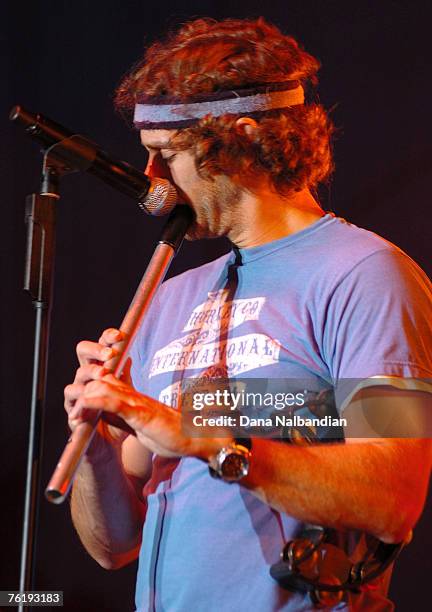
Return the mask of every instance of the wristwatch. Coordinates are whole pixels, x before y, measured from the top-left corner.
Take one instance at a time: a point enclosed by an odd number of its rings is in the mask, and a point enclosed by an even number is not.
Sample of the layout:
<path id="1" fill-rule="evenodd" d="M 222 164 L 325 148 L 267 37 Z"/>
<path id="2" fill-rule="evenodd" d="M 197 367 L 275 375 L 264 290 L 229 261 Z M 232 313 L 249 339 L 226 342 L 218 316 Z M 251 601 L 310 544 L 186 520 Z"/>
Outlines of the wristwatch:
<path id="1" fill-rule="evenodd" d="M 229 483 L 237 482 L 247 475 L 249 471 L 251 454 L 251 443 L 250 439 L 236 439 L 234 443 L 222 448 L 216 455 L 209 460 L 209 472 L 212 477 L 221 479 Z"/>

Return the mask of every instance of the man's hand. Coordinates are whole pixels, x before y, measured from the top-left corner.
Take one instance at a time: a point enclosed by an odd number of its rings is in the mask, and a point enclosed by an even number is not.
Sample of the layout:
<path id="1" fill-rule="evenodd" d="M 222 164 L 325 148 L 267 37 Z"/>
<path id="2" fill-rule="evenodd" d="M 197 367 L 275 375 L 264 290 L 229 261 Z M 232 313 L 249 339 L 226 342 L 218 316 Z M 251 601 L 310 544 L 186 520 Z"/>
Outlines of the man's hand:
<path id="1" fill-rule="evenodd" d="M 79 423 L 87 419 L 92 415 L 77 407 L 77 401 L 85 391 L 88 384 L 94 381 L 102 379 L 112 368 L 114 358 L 123 347 L 126 340 L 125 336 L 120 330 L 109 328 L 103 332 L 97 343 L 89 341 L 81 341 L 77 346 L 77 355 L 80 366 L 77 370 L 73 383 L 67 386 L 64 391 L 65 401 L 64 406 L 68 416 L 69 427 L 73 431 Z M 128 435 L 122 428 L 122 422 L 118 420 L 115 426 L 100 422 L 98 426 L 98 430 L 102 437 L 107 438 L 114 443 L 120 445 Z M 122 373 L 122 379 L 125 383 L 130 384 L 130 360 Z"/>
<path id="2" fill-rule="evenodd" d="M 231 436 L 219 438 L 203 437 L 190 437 L 182 431 L 181 411 L 172 408 L 136 391 L 128 382 L 118 380 L 111 374 L 102 373 L 85 384 L 71 412 L 73 420 L 81 418 L 90 411 L 102 410 L 105 414 L 118 416 L 130 427 L 135 431 L 138 441 L 152 452 L 165 457 L 194 456 L 206 460 L 232 440 Z"/>

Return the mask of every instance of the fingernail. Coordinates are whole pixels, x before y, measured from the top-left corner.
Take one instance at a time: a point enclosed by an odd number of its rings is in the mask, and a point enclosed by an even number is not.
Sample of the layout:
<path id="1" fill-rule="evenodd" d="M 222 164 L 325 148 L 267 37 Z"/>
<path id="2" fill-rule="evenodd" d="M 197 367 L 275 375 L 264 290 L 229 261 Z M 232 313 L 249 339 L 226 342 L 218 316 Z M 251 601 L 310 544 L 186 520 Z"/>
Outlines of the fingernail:
<path id="1" fill-rule="evenodd" d="M 104 348 L 101 352 L 101 355 L 102 359 L 106 360 L 110 358 L 112 356 L 113 352 L 113 350 L 112 349 L 107 347 L 108 348 Z"/>

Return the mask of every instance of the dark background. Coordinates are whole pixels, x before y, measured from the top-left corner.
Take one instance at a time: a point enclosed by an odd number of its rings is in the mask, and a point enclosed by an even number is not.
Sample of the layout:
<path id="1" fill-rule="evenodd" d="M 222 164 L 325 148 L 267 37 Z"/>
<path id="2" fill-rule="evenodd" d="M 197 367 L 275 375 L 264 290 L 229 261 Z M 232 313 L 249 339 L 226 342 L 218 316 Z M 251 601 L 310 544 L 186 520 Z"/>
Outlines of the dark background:
<path id="1" fill-rule="evenodd" d="M 1 505 L 0 589 L 18 589 L 18 580 L 32 356 L 34 314 L 30 301 L 22 292 L 25 240 L 23 217 L 25 195 L 38 190 L 41 161 L 37 145 L 6 120 L 11 106 L 18 103 L 89 136 L 114 155 L 140 167 L 146 162 L 136 134 L 127 128 L 112 110 L 112 93 L 121 76 L 141 54 L 144 46 L 168 28 L 196 16 L 227 17 L 264 16 L 298 38 L 322 62 L 320 96 L 326 107 L 331 108 L 338 131 L 335 145 L 336 173 L 330 187 L 322 192 L 323 207 L 377 232 L 402 247 L 431 275 L 429 182 L 432 154 L 430 112 L 431 107 L 429 2 L 409 2 L 277 1 L 242 0 L 238 3 L 210 0 L 154 3 L 139 1 L 35 1 L 28 4 L 1 2 L 1 132 L 2 312 L 2 338 Z M 76 365 L 73 347 L 81 338 L 95 339 L 106 326 L 118 325 L 150 256 L 162 222 L 145 217 L 133 203 L 88 175 L 73 175 L 64 179 L 58 212 L 55 298 L 52 325 L 42 483 L 46 483 L 66 440 L 66 421 L 62 407 L 62 389 L 72 378 Z M 64 590 L 66 611 L 87 610 L 123 611 L 132 609 L 135 566 L 111 573 L 101 569 L 83 550 L 71 526 L 67 504 L 58 508 L 41 500 L 36 588 Z M 391 592 L 399 611 L 425 609 L 428 601 L 432 509 L 429 504 L 417 528 L 414 542 L 405 550 L 395 569 Z M 226 243 L 216 241 L 185 245 L 170 273 L 200 264 L 226 249 Z"/>

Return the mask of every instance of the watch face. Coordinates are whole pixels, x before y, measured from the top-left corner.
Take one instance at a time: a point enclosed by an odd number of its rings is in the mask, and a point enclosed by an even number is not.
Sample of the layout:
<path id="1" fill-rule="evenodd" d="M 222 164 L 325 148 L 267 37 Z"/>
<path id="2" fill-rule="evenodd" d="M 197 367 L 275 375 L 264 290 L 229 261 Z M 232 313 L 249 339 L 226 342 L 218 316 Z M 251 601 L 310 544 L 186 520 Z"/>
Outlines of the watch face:
<path id="1" fill-rule="evenodd" d="M 248 473 L 248 462 L 246 458 L 241 454 L 231 453 L 226 456 L 221 467 L 221 470 L 224 478 L 228 480 L 238 480 L 244 476 Z"/>

